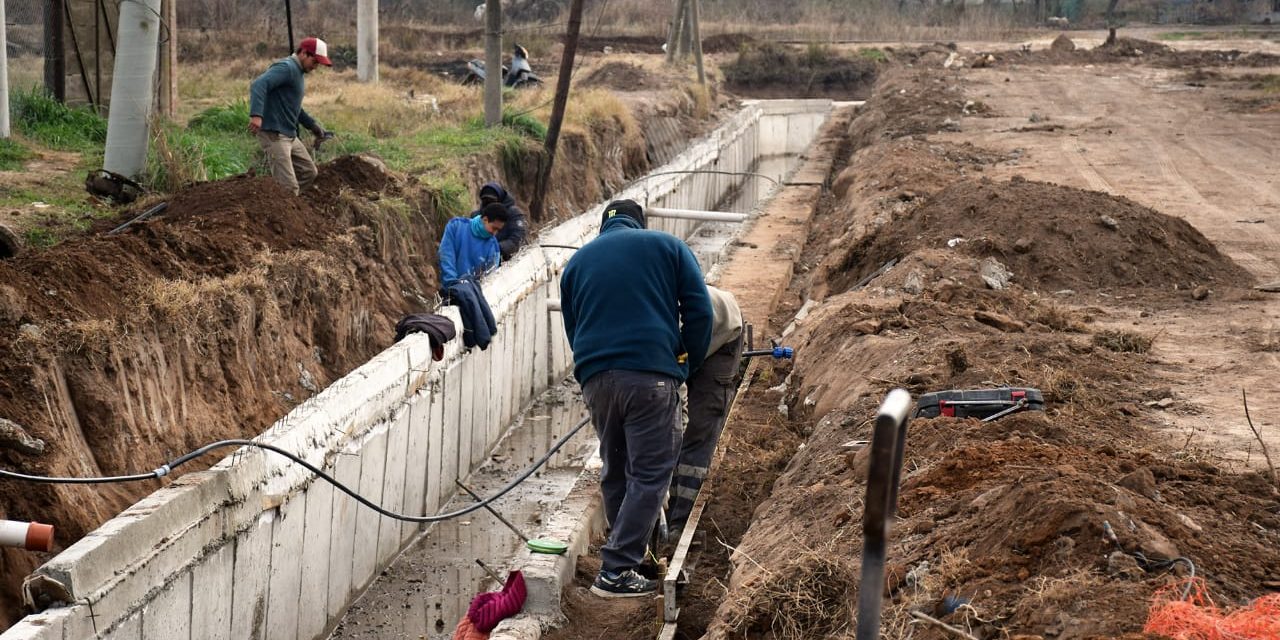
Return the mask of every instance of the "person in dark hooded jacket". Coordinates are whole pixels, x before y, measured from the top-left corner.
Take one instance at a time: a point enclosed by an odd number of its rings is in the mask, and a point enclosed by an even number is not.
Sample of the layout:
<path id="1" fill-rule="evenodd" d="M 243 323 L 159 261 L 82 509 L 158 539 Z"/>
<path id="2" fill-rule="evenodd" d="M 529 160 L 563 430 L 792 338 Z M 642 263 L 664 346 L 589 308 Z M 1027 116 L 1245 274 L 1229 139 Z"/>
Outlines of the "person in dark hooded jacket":
<path id="1" fill-rule="evenodd" d="M 481 210 L 488 204 L 496 202 L 505 206 L 508 211 L 508 221 L 501 231 L 496 236 L 499 246 L 502 260 L 509 260 L 526 242 L 528 232 L 527 223 L 527 215 L 511 195 L 498 182 L 487 182 L 479 190 L 480 206 Z"/>

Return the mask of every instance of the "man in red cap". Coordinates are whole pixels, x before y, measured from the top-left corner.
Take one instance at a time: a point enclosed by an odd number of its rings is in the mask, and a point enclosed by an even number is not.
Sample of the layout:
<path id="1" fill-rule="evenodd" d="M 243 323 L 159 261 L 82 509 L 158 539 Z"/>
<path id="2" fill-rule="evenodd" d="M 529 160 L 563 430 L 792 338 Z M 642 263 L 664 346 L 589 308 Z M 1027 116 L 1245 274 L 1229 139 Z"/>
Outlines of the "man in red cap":
<path id="1" fill-rule="evenodd" d="M 327 43 L 317 38 L 309 37 L 302 40 L 294 54 L 273 64 L 250 85 L 250 131 L 256 134 L 270 165 L 273 177 L 296 195 L 313 182 L 317 174 L 316 166 L 306 147 L 298 138 L 299 123 L 321 140 L 327 133 L 301 106 L 305 88 L 303 75 L 315 69 L 318 65 L 332 66 L 327 54 Z"/>

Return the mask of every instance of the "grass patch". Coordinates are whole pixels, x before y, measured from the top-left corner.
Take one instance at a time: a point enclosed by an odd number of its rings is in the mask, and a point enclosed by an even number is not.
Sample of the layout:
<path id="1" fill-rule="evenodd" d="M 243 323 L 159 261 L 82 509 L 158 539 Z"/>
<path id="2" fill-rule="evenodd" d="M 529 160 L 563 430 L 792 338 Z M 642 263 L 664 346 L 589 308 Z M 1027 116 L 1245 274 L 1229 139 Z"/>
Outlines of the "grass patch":
<path id="1" fill-rule="evenodd" d="M 10 138 L 0 138 L 0 171 L 16 171 L 22 169 L 26 160 L 33 156 L 30 151 L 25 145 Z"/>
<path id="2" fill-rule="evenodd" d="M 454 217 L 465 216 L 471 212 L 472 206 L 470 190 L 459 176 L 453 176 L 431 179 L 426 182 L 427 190 L 431 206 L 435 213 L 436 220 L 433 221 L 438 224 L 441 229 L 448 220 Z"/>
<path id="3" fill-rule="evenodd" d="M 1207 32 L 1199 31 L 1174 31 L 1172 32 L 1165 32 L 1157 34 L 1156 39 L 1163 41 L 1177 41 L 1205 39 Z"/>
<path id="4" fill-rule="evenodd" d="M 243 134 L 247 132 L 250 118 L 248 103 L 242 100 L 229 105 L 210 107 L 192 117 L 187 128 L 196 133 L 238 133 Z"/>
<path id="5" fill-rule="evenodd" d="M 14 127 L 26 136 L 49 148 L 65 151 L 100 152 L 106 140 L 107 120 L 88 108 L 72 108 L 60 103 L 39 89 L 16 92 L 11 96 Z"/>
<path id="6" fill-rule="evenodd" d="M 857 53 L 858 57 L 876 62 L 887 62 L 887 56 L 884 51 L 876 48 L 869 48 L 867 49 L 860 49 Z"/>
<path id="7" fill-rule="evenodd" d="M 51 247 L 59 242 L 59 238 L 57 234 L 48 228 L 42 227 L 34 227 L 26 230 L 22 233 L 26 247 L 38 249 L 43 249 Z"/>

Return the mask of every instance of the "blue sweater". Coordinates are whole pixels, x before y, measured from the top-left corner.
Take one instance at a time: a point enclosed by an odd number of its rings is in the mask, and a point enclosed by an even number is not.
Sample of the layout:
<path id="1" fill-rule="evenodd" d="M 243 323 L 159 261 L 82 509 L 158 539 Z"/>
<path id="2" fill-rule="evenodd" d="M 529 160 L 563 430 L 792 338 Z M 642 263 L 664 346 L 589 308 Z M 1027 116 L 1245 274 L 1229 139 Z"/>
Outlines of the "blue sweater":
<path id="1" fill-rule="evenodd" d="M 291 56 L 273 63 L 265 72 L 252 82 L 250 89 L 250 115 L 263 117 L 261 130 L 279 133 L 289 137 L 296 137 L 299 123 L 309 130 L 316 126 L 316 121 L 301 107 L 305 87 L 303 71 L 296 57 Z"/>
<path id="2" fill-rule="evenodd" d="M 682 381 L 703 364 L 711 336 L 714 313 L 697 259 L 683 242 L 667 233 L 641 229 L 636 221 L 620 215 L 606 221 L 599 236 L 581 248 L 568 263 L 561 277 L 562 317 L 575 362 L 575 377 L 583 385 L 598 372 L 616 369 L 662 373 Z M 686 353 L 688 361 L 680 363 L 677 356 Z"/>
<path id="3" fill-rule="evenodd" d="M 442 285 L 446 287 L 466 275 L 479 275 L 497 266 L 501 261 L 498 241 L 484 229 L 477 216 L 473 218 L 457 217 L 450 220 L 446 225 L 439 249 L 439 255 Z"/>

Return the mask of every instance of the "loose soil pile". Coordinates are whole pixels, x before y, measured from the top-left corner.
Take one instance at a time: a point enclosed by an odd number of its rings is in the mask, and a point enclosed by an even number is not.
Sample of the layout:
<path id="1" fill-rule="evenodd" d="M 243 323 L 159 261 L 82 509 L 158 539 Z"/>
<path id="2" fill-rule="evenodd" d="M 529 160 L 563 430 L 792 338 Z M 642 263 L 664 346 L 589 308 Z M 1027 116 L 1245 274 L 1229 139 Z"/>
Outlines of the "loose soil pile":
<path id="1" fill-rule="evenodd" d="M 733 574 L 722 592 L 706 599 L 720 604 L 704 638 L 850 638 L 856 599 L 864 483 L 870 449 L 847 444 L 869 438 L 871 417 L 887 389 L 901 386 L 916 394 L 950 388 L 1029 386 L 1043 390 L 1048 410 L 1011 416 L 992 423 L 946 418 L 914 421 L 909 434 L 898 520 L 890 549 L 884 634 L 891 638 L 945 638 L 946 632 L 912 618 L 916 610 L 986 639 L 1022 634 L 1040 638 L 1112 637 L 1141 632 L 1154 590 L 1188 575 L 1188 565 L 1138 561 L 1187 557 L 1220 601 L 1238 603 L 1265 594 L 1280 576 L 1280 492 L 1267 476 L 1221 469 L 1203 452 L 1174 444 L 1152 429 L 1158 407 L 1191 405 L 1149 379 L 1146 350 L 1160 350 L 1160 337 L 1091 329 L 1102 309 L 1066 307 L 1022 288 L 1159 289 L 1174 304 L 1173 284 L 1247 285 L 1251 279 L 1186 224 L 1120 198 L 1033 182 L 994 183 L 975 176 L 985 163 L 1008 160 L 981 150 L 931 142 L 914 135 L 859 150 L 834 190 L 845 198 L 826 207 L 802 260 L 825 267 L 797 279 L 790 305 L 828 290 L 788 341 L 799 354 L 795 369 L 775 400 L 809 437 L 780 474 L 741 541 L 730 540 Z M 850 129 L 878 142 L 902 126 L 889 100 L 874 100 Z M 1000 259 L 1021 285 L 993 291 L 978 275 L 980 258 Z M 900 263 L 858 290 L 850 287 L 891 257 Z M 898 90 L 931 85 L 930 77 L 897 77 Z M 1103 537 L 1106 526 L 1115 531 L 1118 545 Z M 698 638 L 703 630 L 692 625 L 683 632 Z"/>
<path id="2" fill-rule="evenodd" d="M 741 95 L 762 98 L 786 97 L 795 98 L 827 97 L 838 100 L 853 100 L 867 97 L 880 68 L 877 62 L 862 57 L 847 57 L 824 49 L 814 48 L 804 51 L 777 44 L 767 43 L 744 48 L 734 62 L 723 66 L 726 88 Z"/>
<path id="3" fill-rule="evenodd" d="M 1253 276 L 1221 254 L 1201 233 L 1181 219 L 1168 216 L 1128 200 L 1097 192 L 1022 180 L 1002 182 L 960 181 L 929 198 L 927 203 L 895 219 L 891 225 L 846 252 L 829 290 L 844 291 L 890 259 L 901 258 L 918 250 L 954 248 L 957 253 L 980 259 L 992 256 L 1013 272 L 1013 280 L 1028 289 L 1046 291 L 1065 289 L 1113 291 L 1119 289 L 1189 290 L 1201 285 L 1248 286 Z"/>
<path id="4" fill-rule="evenodd" d="M 975 58 L 981 64 L 1094 64 L 1137 63 L 1162 67 L 1232 66 L 1251 67 L 1268 67 L 1280 64 L 1280 56 L 1259 52 L 1244 52 L 1237 50 L 1179 50 L 1160 43 L 1121 36 L 1092 49 L 1084 49 L 1077 46 L 1067 38 L 1061 37 L 1049 48 L 1031 51 L 1022 50 L 984 53 Z M 990 60 L 984 61 L 989 54 Z"/>

